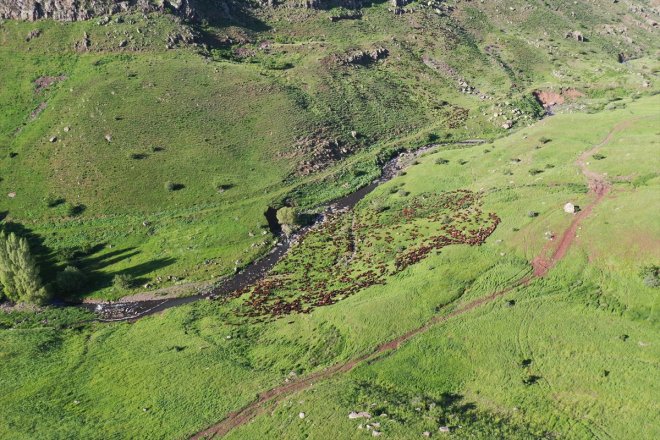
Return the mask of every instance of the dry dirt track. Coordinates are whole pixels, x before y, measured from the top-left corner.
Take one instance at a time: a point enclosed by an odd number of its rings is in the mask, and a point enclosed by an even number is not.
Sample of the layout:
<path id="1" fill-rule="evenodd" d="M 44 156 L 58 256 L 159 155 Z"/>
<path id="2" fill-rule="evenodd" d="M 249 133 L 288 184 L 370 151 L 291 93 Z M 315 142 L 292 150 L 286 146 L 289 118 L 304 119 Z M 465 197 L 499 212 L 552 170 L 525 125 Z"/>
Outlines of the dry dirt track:
<path id="1" fill-rule="evenodd" d="M 396 350 L 400 345 L 437 324 L 491 302 L 518 287 L 526 285 L 535 278 L 542 277 L 559 261 L 564 257 L 575 239 L 577 228 L 581 223 L 603 199 L 609 193 L 611 186 L 603 176 L 588 169 L 586 161 L 602 147 L 610 142 L 616 133 L 630 126 L 635 121 L 627 120 L 616 125 L 599 144 L 580 155 L 576 163 L 588 181 L 589 191 L 594 197 L 592 202 L 575 215 L 571 223 L 553 249 L 544 248 L 541 254 L 532 261 L 533 274 L 514 281 L 508 288 L 478 299 L 460 307 L 447 315 L 434 317 L 424 325 L 377 347 L 370 353 L 340 364 L 336 364 L 326 369 L 296 381 L 271 389 L 260 394 L 256 400 L 244 408 L 229 414 L 222 421 L 191 437 L 193 440 L 214 438 L 224 436 L 233 429 L 246 423 L 264 411 L 268 402 L 277 403 L 290 394 L 306 389 L 320 381 L 334 377 L 339 374 L 348 372 L 363 362 L 377 357 L 392 350 Z M 544 256 L 551 251 L 551 257 Z"/>

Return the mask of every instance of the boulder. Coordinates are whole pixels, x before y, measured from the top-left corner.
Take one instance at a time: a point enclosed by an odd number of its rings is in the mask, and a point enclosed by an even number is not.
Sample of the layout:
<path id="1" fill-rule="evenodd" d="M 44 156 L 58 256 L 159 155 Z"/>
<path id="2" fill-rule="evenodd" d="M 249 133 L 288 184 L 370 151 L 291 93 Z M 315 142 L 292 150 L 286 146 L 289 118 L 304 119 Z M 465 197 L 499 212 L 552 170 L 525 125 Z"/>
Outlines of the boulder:
<path id="1" fill-rule="evenodd" d="M 349 419 L 355 419 L 364 418 L 369 419 L 371 418 L 371 414 L 367 412 L 358 412 L 352 411 L 348 416 Z"/>

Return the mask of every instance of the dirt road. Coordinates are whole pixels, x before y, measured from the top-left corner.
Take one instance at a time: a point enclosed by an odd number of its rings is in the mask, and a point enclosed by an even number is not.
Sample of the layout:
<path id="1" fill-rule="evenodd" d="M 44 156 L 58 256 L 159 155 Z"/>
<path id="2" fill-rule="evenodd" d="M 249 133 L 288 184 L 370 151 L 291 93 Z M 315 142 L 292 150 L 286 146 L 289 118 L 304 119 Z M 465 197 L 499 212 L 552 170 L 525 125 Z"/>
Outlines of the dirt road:
<path id="1" fill-rule="evenodd" d="M 588 181 L 589 193 L 595 196 L 592 202 L 575 215 L 569 226 L 563 233 L 550 257 L 545 257 L 546 249 L 532 261 L 533 273 L 511 283 L 509 287 L 485 297 L 480 298 L 460 307 L 446 315 L 434 317 L 424 325 L 375 348 L 372 352 L 343 363 L 336 364 L 322 371 L 261 393 L 255 401 L 240 410 L 228 414 L 227 418 L 190 438 L 194 440 L 225 436 L 233 429 L 244 424 L 265 411 L 267 403 L 278 403 L 290 394 L 304 390 L 321 381 L 350 371 L 363 362 L 374 359 L 397 348 L 402 344 L 432 327 L 453 317 L 463 314 L 483 305 L 490 303 L 516 288 L 526 285 L 535 278 L 542 277 L 564 257 L 575 239 L 577 229 L 581 223 L 603 199 L 609 193 L 611 186 L 604 176 L 589 170 L 587 160 L 601 148 L 609 143 L 616 133 L 631 125 L 635 121 L 627 120 L 615 126 L 608 134 L 602 142 L 580 155 L 576 163 Z"/>

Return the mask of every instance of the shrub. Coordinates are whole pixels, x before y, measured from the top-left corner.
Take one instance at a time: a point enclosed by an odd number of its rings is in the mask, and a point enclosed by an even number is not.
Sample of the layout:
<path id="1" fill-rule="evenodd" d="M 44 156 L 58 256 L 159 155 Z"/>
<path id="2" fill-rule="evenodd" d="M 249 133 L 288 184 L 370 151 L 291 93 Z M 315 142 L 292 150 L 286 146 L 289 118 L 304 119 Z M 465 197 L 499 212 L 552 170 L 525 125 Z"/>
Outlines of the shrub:
<path id="1" fill-rule="evenodd" d="M 592 156 L 594 160 L 602 160 L 606 158 L 606 156 L 602 154 L 597 153 Z"/>
<path id="2" fill-rule="evenodd" d="M 53 195 L 48 195 L 44 200 L 48 208 L 53 208 L 58 206 L 64 204 L 66 200 L 64 198 L 55 196 Z"/>
<path id="3" fill-rule="evenodd" d="M 234 187 L 234 185 L 233 184 L 225 183 L 216 183 L 214 186 L 217 192 L 219 193 L 223 193 L 228 190 Z"/>
<path id="4" fill-rule="evenodd" d="M 449 163 L 449 160 L 448 160 L 444 158 L 438 158 L 435 160 L 435 164 L 440 165 L 444 165 Z"/>
<path id="5" fill-rule="evenodd" d="M 529 216 L 527 217 L 534 218 L 539 216 L 539 212 L 533 211 L 529 211 L 527 215 Z"/>
<path id="6" fill-rule="evenodd" d="M 411 192 L 402 189 L 398 191 L 398 195 L 403 197 L 407 197 L 410 193 Z"/>
<path id="7" fill-rule="evenodd" d="M 543 170 L 538 169 L 534 168 L 528 171 L 531 176 L 534 176 L 543 173 Z"/>
<path id="8" fill-rule="evenodd" d="M 114 287 L 121 290 L 127 290 L 132 288 L 134 284 L 134 278 L 127 274 L 118 274 L 113 277 L 112 283 Z"/>
<path id="9" fill-rule="evenodd" d="M 437 142 L 440 138 L 436 133 L 428 133 L 426 137 L 426 142 L 430 144 L 433 143 Z"/>
<path id="10" fill-rule="evenodd" d="M 546 144 L 552 141 L 551 140 L 551 139 L 546 137 L 541 137 L 539 140 L 540 143 L 542 144 Z"/>
<path id="11" fill-rule="evenodd" d="M 294 67 L 292 63 L 285 60 L 273 58 L 267 58 L 262 61 L 262 65 L 265 69 L 272 70 L 286 70 Z"/>
<path id="12" fill-rule="evenodd" d="M 78 293 L 83 289 L 87 279 L 86 275 L 81 270 L 74 266 L 67 266 L 63 271 L 57 274 L 56 279 L 56 285 L 59 291 L 63 293 L 73 294 Z"/>
<path id="13" fill-rule="evenodd" d="M 459 165 L 464 165 L 468 163 L 468 161 L 463 159 L 461 159 L 458 161 Z"/>
<path id="14" fill-rule="evenodd" d="M 141 160 L 146 158 L 147 156 L 146 154 L 142 153 L 132 153 L 128 156 L 132 159 L 135 160 Z"/>
<path id="15" fill-rule="evenodd" d="M 183 184 L 171 182 L 172 181 L 167 181 L 164 186 L 166 190 L 171 192 L 180 190 L 184 188 L 185 187 Z"/>
<path id="16" fill-rule="evenodd" d="M 67 208 L 67 215 L 71 217 L 74 217 L 80 215 L 86 210 L 86 206 L 82 204 L 79 204 L 75 205 L 69 205 Z"/>

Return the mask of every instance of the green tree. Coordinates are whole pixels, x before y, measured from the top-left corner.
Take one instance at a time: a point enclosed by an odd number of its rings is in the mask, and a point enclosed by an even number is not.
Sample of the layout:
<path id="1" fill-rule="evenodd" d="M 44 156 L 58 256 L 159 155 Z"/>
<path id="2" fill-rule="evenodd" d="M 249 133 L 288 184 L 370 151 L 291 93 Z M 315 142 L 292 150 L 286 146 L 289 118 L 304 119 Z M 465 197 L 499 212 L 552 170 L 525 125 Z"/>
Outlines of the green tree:
<path id="1" fill-rule="evenodd" d="M 21 238 L 12 233 L 7 236 L 4 232 L 0 232 L 0 282 L 3 286 L 4 296 L 12 302 L 26 302 L 38 304 L 44 303 L 48 298 L 48 293 L 41 280 L 37 263 L 30 251 L 28 242 L 25 238 Z"/>
<path id="2" fill-rule="evenodd" d="M 16 301 L 18 298 L 14 296 L 16 291 L 15 287 L 12 267 L 7 250 L 7 235 L 2 231 L 0 231 L 0 284 L 2 288 L 0 295 L 0 299 L 5 298 L 11 301 Z"/>
<path id="3" fill-rule="evenodd" d="M 277 211 L 277 217 L 278 221 L 282 224 L 291 225 L 295 225 L 297 222 L 298 214 L 295 208 L 289 207 L 283 207 Z"/>
<path id="4" fill-rule="evenodd" d="M 291 207 L 283 207 L 277 211 L 276 217 L 278 221 L 281 225 L 284 232 L 288 235 L 297 229 L 299 225 L 299 217 L 298 213 L 296 209 Z"/>
<path id="5" fill-rule="evenodd" d="M 74 266 L 67 266 L 63 271 L 57 274 L 56 279 L 56 284 L 60 292 L 66 294 L 75 294 L 80 292 L 84 287 L 87 277 L 81 270 Z"/>

